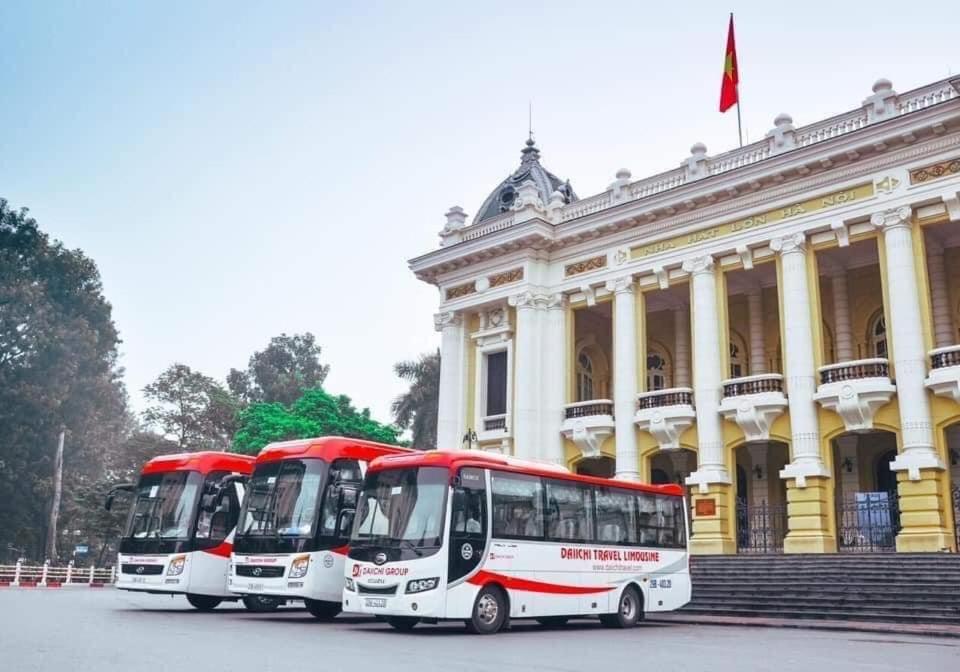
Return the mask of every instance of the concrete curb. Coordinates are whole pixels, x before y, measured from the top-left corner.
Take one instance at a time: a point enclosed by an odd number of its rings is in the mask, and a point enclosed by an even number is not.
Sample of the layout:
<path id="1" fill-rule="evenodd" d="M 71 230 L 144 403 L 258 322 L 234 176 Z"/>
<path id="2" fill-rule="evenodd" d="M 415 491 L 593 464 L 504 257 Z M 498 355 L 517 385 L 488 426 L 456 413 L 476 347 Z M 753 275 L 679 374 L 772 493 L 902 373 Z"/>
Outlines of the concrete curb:
<path id="1" fill-rule="evenodd" d="M 670 623 L 698 625 L 760 627 L 876 633 L 960 638 L 960 625 L 930 624 L 917 624 L 882 622 L 805 619 L 786 619 L 726 616 L 705 616 L 674 614 L 647 615 L 646 620 L 652 623 Z"/>

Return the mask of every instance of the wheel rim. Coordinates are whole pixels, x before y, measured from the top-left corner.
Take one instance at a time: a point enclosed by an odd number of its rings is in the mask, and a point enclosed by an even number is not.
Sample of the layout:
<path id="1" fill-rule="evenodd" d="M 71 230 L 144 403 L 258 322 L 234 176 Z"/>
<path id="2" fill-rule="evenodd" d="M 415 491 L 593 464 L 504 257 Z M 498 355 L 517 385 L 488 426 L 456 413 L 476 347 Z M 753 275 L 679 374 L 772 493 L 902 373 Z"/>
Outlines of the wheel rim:
<path id="1" fill-rule="evenodd" d="M 499 607 L 496 599 L 491 594 L 487 593 L 482 595 L 477 604 L 477 618 L 485 625 L 492 625 L 496 620 L 498 615 Z"/>
<path id="2" fill-rule="evenodd" d="M 624 593 L 621 599 L 620 612 L 622 618 L 628 621 L 632 621 L 635 617 L 636 611 L 636 604 L 632 594 L 628 591 Z"/>

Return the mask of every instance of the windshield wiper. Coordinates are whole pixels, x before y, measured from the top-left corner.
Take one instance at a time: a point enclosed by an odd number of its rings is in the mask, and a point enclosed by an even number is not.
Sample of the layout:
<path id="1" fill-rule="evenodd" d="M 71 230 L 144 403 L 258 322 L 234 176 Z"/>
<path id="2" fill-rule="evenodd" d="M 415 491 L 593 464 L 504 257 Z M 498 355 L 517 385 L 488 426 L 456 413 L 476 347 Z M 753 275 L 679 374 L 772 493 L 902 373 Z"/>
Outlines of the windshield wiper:
<path id="1" fill-rule="evenodd" d="M 424 555 L 423 551 L 418 548 L 413 542 L 407 539 L 401 539 L 399 543 L 401 548 L 405 547 L 408 548 L 415 553 L 418 557 L 422 557 Z"/>

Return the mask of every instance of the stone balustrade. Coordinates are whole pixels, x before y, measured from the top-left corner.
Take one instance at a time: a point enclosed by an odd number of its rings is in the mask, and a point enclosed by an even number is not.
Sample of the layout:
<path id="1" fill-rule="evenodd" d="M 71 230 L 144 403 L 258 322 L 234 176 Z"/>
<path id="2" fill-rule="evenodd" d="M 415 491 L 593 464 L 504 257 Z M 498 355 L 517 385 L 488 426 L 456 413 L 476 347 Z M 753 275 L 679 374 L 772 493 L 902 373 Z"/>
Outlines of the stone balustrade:
<path id="1" fill-rule="evenodd" d="M 821 384 L 826 384 L 870 378 L 889 378 L 889 364 L 887 359 L 881 358 L 873 358 L 840 363 L 821 367 L 819 371 Z"/>

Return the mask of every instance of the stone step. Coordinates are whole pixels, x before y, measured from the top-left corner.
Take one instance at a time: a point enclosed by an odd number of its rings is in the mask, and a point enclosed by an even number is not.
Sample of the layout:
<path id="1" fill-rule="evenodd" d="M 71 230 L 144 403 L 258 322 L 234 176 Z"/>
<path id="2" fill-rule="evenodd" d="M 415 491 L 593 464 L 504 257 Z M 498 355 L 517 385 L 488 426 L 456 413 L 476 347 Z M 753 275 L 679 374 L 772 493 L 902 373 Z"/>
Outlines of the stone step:
<path id="1" fill-rule="evenodd" d="M 818 594 L 834 596 L 854 595 L 867 597 L 896 595 L 898 599 L 943 599 L 960 602 L 955 596 L 960 595 L 960 584 L 949 586 L 939 586 L 935 585 L 891 587 L 865 586 L 861 584 L 852 584 L 830 588 L 822 586 L 791 585 L 781 586 L 769 585 L 759 586 L 751 584 L 736 586 L 706 586 L 696 583 L 693 588 L 694 597 L 747 594 L 763 597 L 772 597 L 794 595 L 809 595 Z"/>
<path id="2" fill-rule="evenodd" d="M 700 601 L 695 599 L 689 604 L 693 608 L 706 607 L 740 609 L 781 609 L 830 613 L 838 610 L 857 611 L 884 612 L 893 614 L 910 613 L 926 613 L 950 616 L 960 619 L 960 605 L 950 604 L 906 604 L 892 600 L 851 602 L 826 598 L 818 599 L 810 597 L 794 599 L 760 601 L 741 598 L 728 598 L 721 601 Z"/>
<path id="3" fill-rule="evenodd" d="M 792 609 L 786 606 L 739 608 L 704 606 L 695 606 L 691 604 L 681 610 L 683 613 L 726 616 L 745 616 L 806 619 L 854 620 L 869 621 L 940 624 L 960 624 L 960 617 L 941 616 L 928 614 L 917 615 L 909 613 L 880 611 L 822 610 L 815 612 Z"/>

